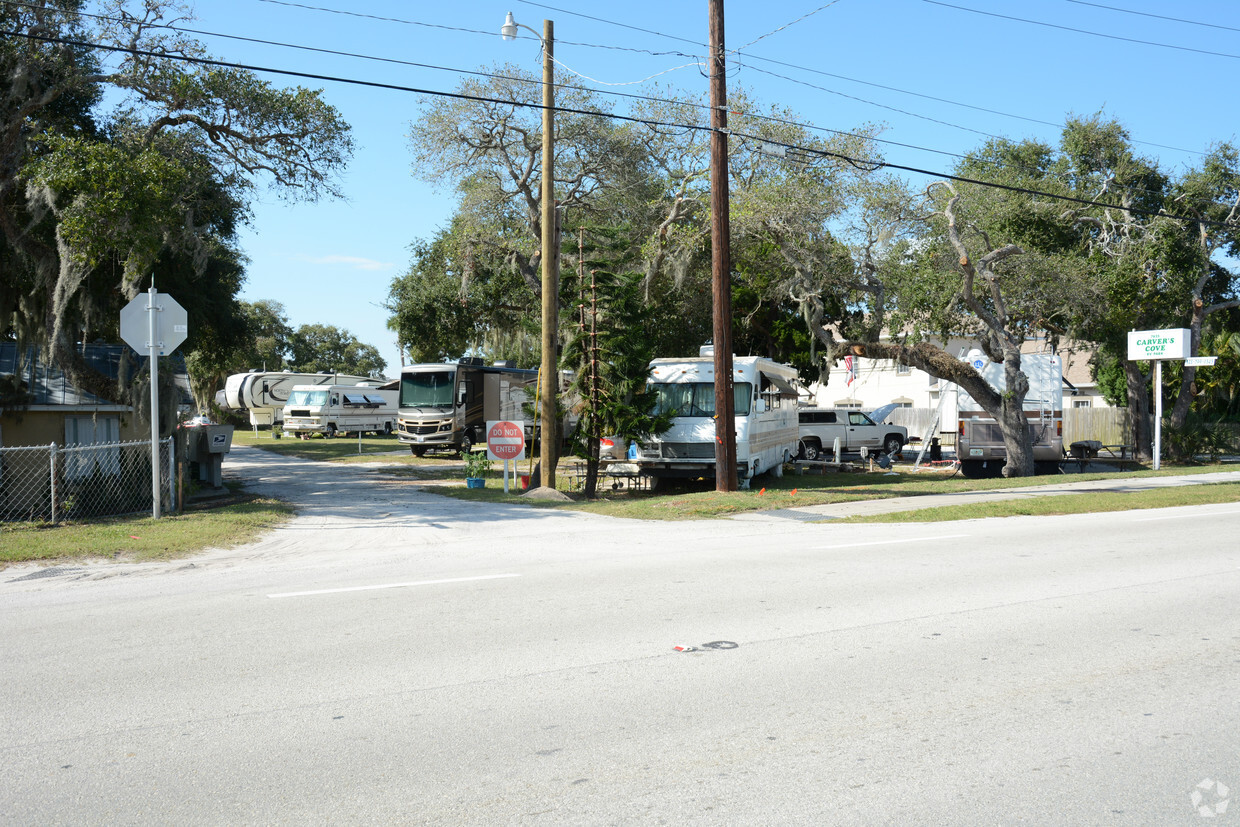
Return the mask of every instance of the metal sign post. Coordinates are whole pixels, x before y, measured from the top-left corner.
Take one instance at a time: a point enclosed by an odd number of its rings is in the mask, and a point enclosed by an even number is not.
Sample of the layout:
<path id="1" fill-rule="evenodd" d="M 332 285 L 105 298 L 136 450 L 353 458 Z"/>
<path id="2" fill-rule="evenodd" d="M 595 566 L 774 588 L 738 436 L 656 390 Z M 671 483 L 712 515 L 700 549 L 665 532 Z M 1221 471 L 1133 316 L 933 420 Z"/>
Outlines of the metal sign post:
<path id="1" fill-rule="evenodd" d="M 1162 384 L 1162 361 L 1167 359 L 1186 360 L 1191 359 L 1191 329 L 1178 328 L 1141 331 L 1129 331 L 1128 336 L 1128 357 L 1129 361 L 1148 360 L 1153 361 L 1153 394 L 1155 398 L 1155 408 L 1153 446 L 1153 469 L 1159 471 L 1161 456 Z"/>
<path id="2" fill-rule="evenodd" d="M 150 407 L 151 437 L 152 517 L 157 520 L 160 516 L 160 499 L 158 391 L 158 357 L 169 353 L 182 343 L 187 335 L 187 313 L 171 296 L 159 294 L 152 285 L 145 297 L 140 295 L 123 308 L 120 315 L 120 331 L 122 339 L 136 351 L 148 353 L 151 384 Z"/>
<path id="3" fill-rule="evenodd" d="M 504 464 L 504 492 L 509 494 L 509 461 L 518 459 L 524 452 L 525 445 L 524 434 L 524 426 L 522 421 L 504 421 L 488 421 L 486 425 L 488 458 L 494 460 L 502 460 Z"/>

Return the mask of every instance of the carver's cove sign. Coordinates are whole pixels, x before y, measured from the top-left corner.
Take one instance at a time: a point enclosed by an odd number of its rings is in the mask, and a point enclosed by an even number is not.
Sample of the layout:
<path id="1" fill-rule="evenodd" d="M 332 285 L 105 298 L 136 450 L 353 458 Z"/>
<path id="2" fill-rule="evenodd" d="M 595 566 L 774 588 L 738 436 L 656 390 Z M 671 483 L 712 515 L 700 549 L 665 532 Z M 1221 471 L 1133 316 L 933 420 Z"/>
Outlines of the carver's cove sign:
<path id="1" fill-rule="evenodd" d="M 1176 360 L 1191 357 L 1191 331 L 1187 329 L 1163 329 L 1146 331 L 1129 331 L 1128 336 L 1128 360 Z"/>

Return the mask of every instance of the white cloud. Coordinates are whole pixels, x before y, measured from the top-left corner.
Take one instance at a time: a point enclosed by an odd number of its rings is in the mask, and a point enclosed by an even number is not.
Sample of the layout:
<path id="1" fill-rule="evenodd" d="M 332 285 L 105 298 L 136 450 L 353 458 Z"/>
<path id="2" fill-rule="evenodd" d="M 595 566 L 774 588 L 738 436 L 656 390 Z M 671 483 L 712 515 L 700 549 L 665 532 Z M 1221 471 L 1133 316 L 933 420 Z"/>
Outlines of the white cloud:
<path id="1" fill-rule="evenodd" d="M 345 265 L 357 270 L 374 271 L 387 270 L 392 268 L 394 264 L 390 262 L 382 262 L 360 257 L 333 255 L 318 257 L 299 255 L 295 259 L 311 264 L 334 265 Z"/>

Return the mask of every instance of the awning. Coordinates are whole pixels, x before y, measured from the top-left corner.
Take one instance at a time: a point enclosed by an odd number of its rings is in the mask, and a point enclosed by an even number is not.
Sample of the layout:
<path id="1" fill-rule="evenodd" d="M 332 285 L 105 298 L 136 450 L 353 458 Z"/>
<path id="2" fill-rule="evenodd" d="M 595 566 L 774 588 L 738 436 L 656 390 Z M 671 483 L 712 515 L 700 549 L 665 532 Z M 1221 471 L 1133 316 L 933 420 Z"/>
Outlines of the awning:
<path id="1" fill-rule="evenodd" d="M 796 389 L 789 382 L 778 376 L 761 372 L 762 378 L 768 383 L 776 387 L 780 392 L 780 396 L 796 398 L 798 394 Z"/>

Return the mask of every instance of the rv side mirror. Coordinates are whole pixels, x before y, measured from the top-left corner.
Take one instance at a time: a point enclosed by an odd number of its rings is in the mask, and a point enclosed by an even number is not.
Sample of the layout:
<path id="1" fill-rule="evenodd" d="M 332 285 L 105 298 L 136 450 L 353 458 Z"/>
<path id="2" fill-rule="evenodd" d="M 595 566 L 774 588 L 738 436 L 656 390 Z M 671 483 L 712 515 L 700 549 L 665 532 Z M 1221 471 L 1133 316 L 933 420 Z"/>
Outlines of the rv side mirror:
<path id="1" fill-rule="evenodd" d="M 755 411 L 758 413 L 762 413 L 766 411 L 766 401 L 760 398 L 755 402 Z"/>
<path id="2" fill-rule="evenodd" d="M 458 406 L 462 406 L 465 404 L 467 396 L 467 388 L 463 386 L 458 389 L 456 404 Z"/>

